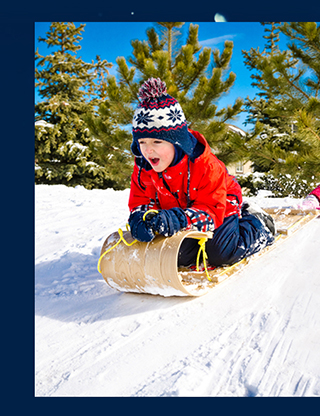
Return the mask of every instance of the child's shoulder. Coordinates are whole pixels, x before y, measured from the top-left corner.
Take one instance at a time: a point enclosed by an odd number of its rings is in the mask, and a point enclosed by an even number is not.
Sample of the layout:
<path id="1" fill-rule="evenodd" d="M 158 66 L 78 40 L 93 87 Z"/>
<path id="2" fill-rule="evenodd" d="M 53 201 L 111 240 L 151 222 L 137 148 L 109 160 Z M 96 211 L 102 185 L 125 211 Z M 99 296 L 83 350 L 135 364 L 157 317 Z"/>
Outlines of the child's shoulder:
<path id="1" fill-rule="evenodd" d="M 315 195 L 320 201 L 320 183 L 314 190 L 310 192 L 310 195 Z"/>

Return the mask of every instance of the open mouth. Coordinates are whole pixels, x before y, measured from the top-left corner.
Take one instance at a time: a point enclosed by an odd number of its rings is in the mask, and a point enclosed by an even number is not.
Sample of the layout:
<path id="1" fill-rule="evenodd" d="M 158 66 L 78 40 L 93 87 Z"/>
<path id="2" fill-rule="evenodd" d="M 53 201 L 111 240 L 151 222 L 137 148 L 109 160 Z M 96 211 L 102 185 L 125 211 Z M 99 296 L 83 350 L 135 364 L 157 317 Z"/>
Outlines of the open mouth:
<path id="1" fill-rule="evenodd" d="M 153 166 L 157 166 L 159 163 L 160 159 L 158 158 L 151 158 L 150 161 Z"/>

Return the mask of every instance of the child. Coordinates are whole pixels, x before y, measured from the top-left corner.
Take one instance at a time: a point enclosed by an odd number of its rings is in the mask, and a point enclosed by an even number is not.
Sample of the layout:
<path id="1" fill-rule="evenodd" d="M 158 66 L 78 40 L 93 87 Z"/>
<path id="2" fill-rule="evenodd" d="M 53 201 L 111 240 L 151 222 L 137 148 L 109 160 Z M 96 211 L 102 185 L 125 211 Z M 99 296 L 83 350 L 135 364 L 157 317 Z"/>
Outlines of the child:
<path id="1" fill-rule="evenodd" d="M 320 184 L 312 191 L 311 191 L 298 207 L 301 209 L 320 209 Z"/>
<path id="2" fill-rule="evenodd" d="M 131 180 L 129 203 L 130 214 L 129 223 L 132 235 L 137 240 L 147 242 L 152 240 L 157 233 L 167 237 L 181 230 L 195 229 L 201 231 L 213 231 L 213 238 L 207 241 L 206 248 L 209 264 L 215 267 L 234 263 L 258 251 L 274 242 L 275 226 L 272 218 L 258 207 L 246 204 L 242 207 L 242 196 L 241 189 L 235 177 L 229 175 L 223 163 L 214 156 L 204 136 L 198 132 L 188 129 L 183 111 L 176 99 L 167 94 L 165 83 L 158 79 L 150 78 L 139 90 L 140 103 L 134 114 L 133 121 L 133 142 L 130 148 L 135 156 L 135 163 Z M 178 266 L 189 266 L 195 263 L 199 247 L 197 239 L 184 239 L 180 248 Z"/>

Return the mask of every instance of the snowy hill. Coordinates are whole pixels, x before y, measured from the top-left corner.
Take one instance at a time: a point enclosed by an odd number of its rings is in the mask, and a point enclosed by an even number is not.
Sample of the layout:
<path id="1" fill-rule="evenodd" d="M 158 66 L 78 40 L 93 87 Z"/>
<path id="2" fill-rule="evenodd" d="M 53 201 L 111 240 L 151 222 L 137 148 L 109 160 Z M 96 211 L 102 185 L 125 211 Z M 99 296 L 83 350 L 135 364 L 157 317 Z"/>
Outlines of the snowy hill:
<path id="1" fill-rule="evenodd" d="M 320 236 L 320 220 L 316 219 L 275 249 L 258 259 L 241 272 L 206 295 L 198 298 L 164 297 L 139 294 L 121 293 L 110 288 L 97 271 L 97 263 L 103 241 L 112 232 L 125 227 L 129 212 L 127 206 L 129 191 L 99 190 L 88 191 L 82 187 L 70 188 L 60 185 L 53 186 L 36 185 L 35 193 L 35 396 L 116 396 L 120 397 L 203 396 L 320 396 L 320 281 L 319 270 Z M 251 198 L 263 206 L 296 204 L 298 200 L 265 198 L 261 197 Z"/>

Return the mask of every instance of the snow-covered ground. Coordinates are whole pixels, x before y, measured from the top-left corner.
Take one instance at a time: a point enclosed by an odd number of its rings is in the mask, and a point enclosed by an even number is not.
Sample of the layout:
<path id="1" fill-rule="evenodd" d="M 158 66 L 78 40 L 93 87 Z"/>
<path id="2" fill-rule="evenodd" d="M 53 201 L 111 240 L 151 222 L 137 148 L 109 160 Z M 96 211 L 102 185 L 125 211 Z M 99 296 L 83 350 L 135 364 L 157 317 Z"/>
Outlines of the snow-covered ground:
<path id="1" fill-rule="evenodd" d="M 119 228 L 125 229 L 128 213 L 127 203 L 129 191 L 89 190 L 79 187 L 36 185 L 35 193 L 35 396 L 115 396 L 119 397 L 204 396 L 320 396 L 320 276 L 319 272 L 320 234 L 320 220 L 316 219 L 279 246 L 250 264 L 247 268 L 202 297 L 167 297 L 139 294 L 121 293 L 109 287 L 98 272 L 97 267 L 101 246 L 108 235 Z M 267 198 L 262 194 L 251 199 L 263 206 L 296 204 L 299 200 Z"/>

